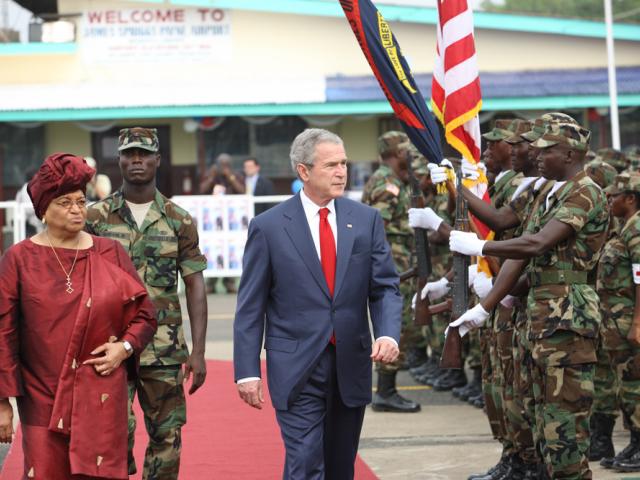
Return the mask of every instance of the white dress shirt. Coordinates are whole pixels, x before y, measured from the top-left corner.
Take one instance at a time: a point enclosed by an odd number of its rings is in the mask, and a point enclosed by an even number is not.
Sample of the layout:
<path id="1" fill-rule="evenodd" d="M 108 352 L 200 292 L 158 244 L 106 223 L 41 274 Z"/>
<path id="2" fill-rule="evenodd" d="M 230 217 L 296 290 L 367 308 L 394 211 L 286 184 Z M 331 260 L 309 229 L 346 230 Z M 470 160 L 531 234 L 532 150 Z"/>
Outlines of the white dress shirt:
<path id="1" fill-rule="evenodd" d="M 309 225 L 312 237 L 319 259 L 321 259 L 320 240 L 319 235 L 320 219 L 319 210 L 322 208 L 329 208 L 329 213 L 327 218 L 333 234 L 336 247 L 337 249 L 337 223 L 335 205 L 335 200 L 332 199 L 325 207 L 317 206 L 304 192 L 304 188 L 300 192 L 300 197 L 307 221 Z"/>

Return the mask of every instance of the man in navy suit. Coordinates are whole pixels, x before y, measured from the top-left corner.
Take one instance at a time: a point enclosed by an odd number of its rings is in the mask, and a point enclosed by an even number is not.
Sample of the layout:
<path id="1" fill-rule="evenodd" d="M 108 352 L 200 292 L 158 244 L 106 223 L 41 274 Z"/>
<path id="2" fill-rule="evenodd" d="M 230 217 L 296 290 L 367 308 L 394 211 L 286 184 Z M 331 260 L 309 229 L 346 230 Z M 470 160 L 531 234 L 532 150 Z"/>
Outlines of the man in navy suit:
<path id="1" fill-rule="evenodd" d="M 243 169 L 245 176 L 246 193 L 255 196 L 264 196 L 275 195 L 274 184 L 267 178 L 260 174 L 261 167 L 259 161 L 254 157 L 248 157 L 243 162 Z M 272 207 L 275 204 L 269 203 L 256 203 L 254 212 L 256 216 Z"/>
<path id="2" fill-rule="evenodd" d="M 398 278 L 385 237 L 383 223 L 377 210 L 342 197 L 347 181 L 346 155 L 341 137 L 322 129 L 307 129 L 295 138 L 290 153 L 292 167 L 305 186 L 297 195 L 252 220 L 245 249 L 234 328 L 234 356 L 235 378 L 241 399 L 257 409 L 264 404 L 260 366 L 260 353 L 263 342 L 267 353 L 267 374 L 270 394 L 286 449 L 283 479 L 352 479 L 365 407 L 371 400 L 372 361 L 391 362 L 397 358 L 402 305 Z M 375 340 L 372 344 L 367 311 L 370 315 Z"/>

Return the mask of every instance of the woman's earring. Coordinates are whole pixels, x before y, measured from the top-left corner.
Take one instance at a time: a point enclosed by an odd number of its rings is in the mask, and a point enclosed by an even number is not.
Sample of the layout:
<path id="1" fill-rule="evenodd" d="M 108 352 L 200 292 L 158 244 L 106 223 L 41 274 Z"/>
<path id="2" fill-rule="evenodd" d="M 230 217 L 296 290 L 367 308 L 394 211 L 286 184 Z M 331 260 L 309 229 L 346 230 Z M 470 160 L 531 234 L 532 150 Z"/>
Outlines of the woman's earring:
<path id="1" fill-rule="evenodd" d="M 46 218 L 43 217 L 42 219 L 42 223 L 46 225 Z"/>

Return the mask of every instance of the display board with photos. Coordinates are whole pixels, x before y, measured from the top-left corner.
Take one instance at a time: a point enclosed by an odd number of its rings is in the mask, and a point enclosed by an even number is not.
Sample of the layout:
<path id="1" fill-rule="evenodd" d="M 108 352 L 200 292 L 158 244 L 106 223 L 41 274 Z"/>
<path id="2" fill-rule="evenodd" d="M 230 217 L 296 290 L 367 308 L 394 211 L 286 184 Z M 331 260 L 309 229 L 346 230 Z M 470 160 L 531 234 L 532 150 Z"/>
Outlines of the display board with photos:
<path id="1" fill-rule="evenodd" d="M 200 249 L 207 259 L 207 268 L 203 273 L 205 277 L 229 277 L 240 276 L 242 272 L 242 258 L 247 237 L 249 221 L 254 217 L 254 205 L 252 196 L 242 195 L 205 195 L 201 196 L 176 196 L 172 198 L 175 203 L 189 212 L 196 223 L 198 229 Z"/>

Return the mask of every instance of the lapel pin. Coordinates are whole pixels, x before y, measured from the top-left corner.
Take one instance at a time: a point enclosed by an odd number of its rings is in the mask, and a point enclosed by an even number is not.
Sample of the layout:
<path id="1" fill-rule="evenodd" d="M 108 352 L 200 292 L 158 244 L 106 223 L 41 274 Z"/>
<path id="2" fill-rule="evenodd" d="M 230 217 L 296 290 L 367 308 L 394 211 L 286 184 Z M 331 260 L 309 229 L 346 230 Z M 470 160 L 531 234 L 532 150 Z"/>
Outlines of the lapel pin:
<path id="1" fill-rule="evenodd" d="M 348 228 L 352 228 L 352 224 L 349 223 L 345 226 Z"/>

